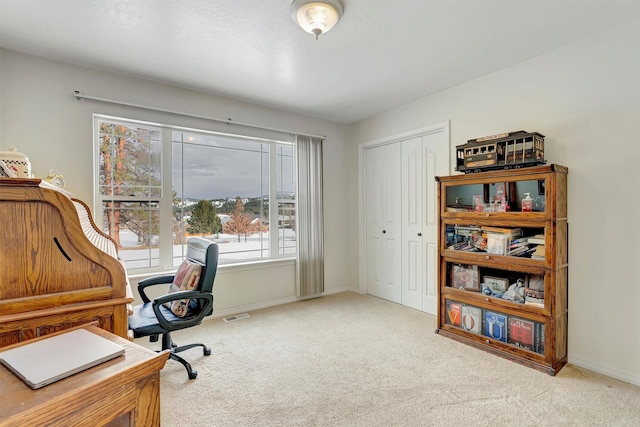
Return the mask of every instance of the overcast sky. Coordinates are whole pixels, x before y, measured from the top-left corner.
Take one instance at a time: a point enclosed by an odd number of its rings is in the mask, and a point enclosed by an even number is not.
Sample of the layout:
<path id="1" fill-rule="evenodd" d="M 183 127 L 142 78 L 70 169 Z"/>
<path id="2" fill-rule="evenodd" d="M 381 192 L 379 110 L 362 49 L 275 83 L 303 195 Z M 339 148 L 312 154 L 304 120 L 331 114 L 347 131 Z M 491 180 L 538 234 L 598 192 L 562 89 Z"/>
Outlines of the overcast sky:
<path id="1" fill-rule="evenodd" d="M 268 145 L 249 141 L 242 141 L 217 137 L 209 139 L 207 135 L 184 134 L 183 137 L 191 143 L 173 145 L 173 185 L 179 197 L 195 199 L 213 199 L 243 197 L 250 198 L 268 194 Z M 293 158 L 288 156 L 279 158 L 280 186 L 277 190 L 292 193 L 296 190 L 293 175 Z M 180 191 L 184 182 L 184 195 Z M 183 169 L 183 174 L 176 173 Z"/>

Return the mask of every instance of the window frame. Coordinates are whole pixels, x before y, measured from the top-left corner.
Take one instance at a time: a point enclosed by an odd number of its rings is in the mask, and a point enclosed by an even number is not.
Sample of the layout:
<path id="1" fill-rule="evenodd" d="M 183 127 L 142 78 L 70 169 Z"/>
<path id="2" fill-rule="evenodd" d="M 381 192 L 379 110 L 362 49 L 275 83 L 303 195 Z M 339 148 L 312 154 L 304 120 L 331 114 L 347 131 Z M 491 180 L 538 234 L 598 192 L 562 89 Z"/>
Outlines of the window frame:
<path id="1" fill-rule="evenodd" d="M 295 159 L 296 153 L 294 142 L 271 138 L 244 135 L 158 123 L 99 114 L 93 114 L 94 138 L 93 144 L 94 152 L 94 165 L 93 180 L 94 194 L 93 201 L 95 222 L 100 226 L 104 225 L 103 210 L 103 203 L 109 200 L 158 202 L 160 227 L 159 232 L 159 267 L 127 268 L 128 273 L 142 276 L 146 274 L 175 270 L 172 233 L 173 219 L 173 132 L 177 131 L 226 137 L 265 144 L 269 144 L 268 176 L 269 200 L 269 224 L 277 224 L 276 232 L 269 232 L 268 247 L 268 257 L 252 258 L 246 260 L 226 262 L 222 259 L 220 263 L 221 267 L 234 266 L 234 269 L 254 265 L 262 265 L 268 263 L 279 263 L 296 258 L 296 245 L 293 246 L 294 253 L 280 253 L 279 238 L 280 229 L 279 220 L 279 210 L 277 194 L 277 146 L 291 146 L 293 155 L 293 178 L 297 179 L 297 163 Z M 104 196 L 100 194 L 100 122 L 119 123 L 129 126 L 133 125 L 157 128 L 161 129 L 161 159 L 160 163 L 161 185 L 161 197 L 121 196 Z M 294 207 L 297 202 L 297 189 L 294 185 L 295 200 Z"/>

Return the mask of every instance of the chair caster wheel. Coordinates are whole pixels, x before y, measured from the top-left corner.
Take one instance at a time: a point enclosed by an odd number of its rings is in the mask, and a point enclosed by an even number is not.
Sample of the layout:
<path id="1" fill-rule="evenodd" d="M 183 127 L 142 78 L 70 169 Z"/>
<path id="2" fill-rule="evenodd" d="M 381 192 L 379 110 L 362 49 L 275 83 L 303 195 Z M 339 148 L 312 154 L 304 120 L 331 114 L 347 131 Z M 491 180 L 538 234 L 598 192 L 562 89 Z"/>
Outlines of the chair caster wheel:
<path id="1" fill-rule="evenodd" d="M 193 372 L 189 372 L 188 375 L 189 379 L 193 380 L 196 379 L 197 375 L 197 371 L 191 371 Z"/>
<path id="2" fill-rule="evenodd" d="M 209 356 L 211 353 L 211 349 L 207 347 L 203 348 L 203 353 L 205 356 Z"/>

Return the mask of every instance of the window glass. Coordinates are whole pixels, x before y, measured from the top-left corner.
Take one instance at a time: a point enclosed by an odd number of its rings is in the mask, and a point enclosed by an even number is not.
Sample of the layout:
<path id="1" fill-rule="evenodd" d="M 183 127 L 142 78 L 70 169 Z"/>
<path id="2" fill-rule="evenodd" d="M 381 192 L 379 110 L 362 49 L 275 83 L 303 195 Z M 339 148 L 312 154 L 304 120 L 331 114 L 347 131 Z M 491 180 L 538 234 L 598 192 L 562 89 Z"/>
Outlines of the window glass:
<path id="1" fill-rule="evenodd" d="M 157 197 L 161 196 L 161 151 L 160 130 L 147 127 L 117 123 L 100 122 L 99 143 L 99 191 L 101 196 L 138 196 Z"/>
<path id="2" fill-rule="evenodd" d="M 174 227 L 179 233 L 178 240 L 184 245 L 190 236 L 199 236 L 218 242 L 221 262 L 238 262 L 269 257 L 269 163 L 270 143 L 254 141 L 244 141 L 213 135 L 206 135 L 189 132 L 173 131 L 173 190 L 176 196 L 174 203 Z M 173 264 L 179 266 L 182 254 L 175 253 Z"/>
<path id="3" fill-rule="evenodd" d="M 280 255 L 291 254 L 295 254 L 296 248 L 296 237 L 295 232 L 296 228 L 295 219 L 296 206 L 295 173 L 293 146 L 281 146 L 276 147 L 277 154 L 276 158 L 277 164 L 277 181 L 278 217 L 279 226 L 278 233 L 278 251 Z"/>
<path id="4" fill-rule="evenodd" d="M 159 202 L 162 195 L 161 155 L 161 129 L 132 123 L 107 121 L 100 120 L 98 124 L 98 165 L 97 170 L 98 194 L 101 210 L 103 230 L 113 238 L 118 247 L 119 255 L 127 268 L 156 268 L 160 266 L 159 248 L 160 244 L 159 219 Z"/>
<path id="5" fill-rule="evenodd" d="M 115 240 L 119 248 L 119 256 L 124 262 L 127 268 L 137 269 L 160 267 L 159 245 L 160 241 L 159 224 L 159 213 L 158 204 L 154 202 L 103 201 L 103 207 L 106 229 L 105 231 Z"/>

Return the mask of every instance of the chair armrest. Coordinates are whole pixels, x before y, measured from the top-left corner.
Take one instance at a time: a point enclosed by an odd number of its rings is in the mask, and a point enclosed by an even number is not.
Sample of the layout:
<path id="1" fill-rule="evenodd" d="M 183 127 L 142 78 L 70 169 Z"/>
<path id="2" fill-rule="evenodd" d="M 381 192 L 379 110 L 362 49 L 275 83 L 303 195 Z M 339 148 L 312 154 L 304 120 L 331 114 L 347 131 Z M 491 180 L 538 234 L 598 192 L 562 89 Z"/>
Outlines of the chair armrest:
<path id="1" fill-rule="evenodd" d="M 182 291 L 177 291 L 165 294 L 158 297 L 153 300 L 153 304 L 161 305 L 170 302 L 180 300 L 196 298 L 202 296 L 202 292 L 194 290 L 184 290 Z"/>
<path id="2" fill-rule="evenodd" d="M 170 331 L 192 326 L 200 323 L 204 317 L 210 314 L 213 303 L 213 294 L 198 291 L 188 290 L 170 293 L 154 299 L 152 307 L 159 323 L 162 328 Z M 178 300 L 183 300 L 185 299 L 194 299 L 204 301 L 199 306 L 203 308 L 197 314 L 189 315 L 179 320 L 167 320 L 162 313 L 161 308 L 165 303 Z"/>
<path id="3" fill-rule="evenodd" d="M 152 286 L 163 284 L 167 285 L 172 283 L 174 279 L 175 275 L 164 275 L 160 276 L 156 276 L 145 279 L 138 282 L 138 286 L 137 288 L 143 302 L 147 303 L 151 302 L 150 298 L 146 295 L 145 288 Z"/>

